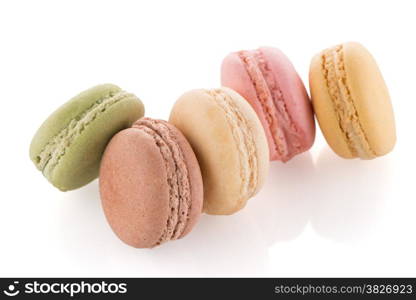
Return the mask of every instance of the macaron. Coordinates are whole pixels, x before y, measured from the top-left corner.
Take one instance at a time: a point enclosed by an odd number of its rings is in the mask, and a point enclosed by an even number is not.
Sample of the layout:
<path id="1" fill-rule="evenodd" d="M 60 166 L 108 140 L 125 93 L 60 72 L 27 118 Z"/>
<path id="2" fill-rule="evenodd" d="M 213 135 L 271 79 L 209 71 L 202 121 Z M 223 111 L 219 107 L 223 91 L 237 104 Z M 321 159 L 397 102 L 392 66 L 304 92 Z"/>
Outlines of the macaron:
<path id="1" fill-rule="evenodd" d="M 118 133 L 112 138 L 105 151 L 100 170 L 99 185 L 104 213 L 111 227 L 117 236 L 128 245 L 138 248 L 151 248 L 168 241 L 179 239 L 189 233 L 197 221 L 202 211 L 203 197 L 203 186 L 200 168 L 192 148 L 180 131 L 166 121 L 143 118 L 135 122 L 133 126 Z"/>
<path id="2" fill-rule="evenodd" d="M 244 98 L 234 91 L 228 88 L 219 88 L 210 90 L 200 89 L 193 90 L 184 94 L 176 101 L 171 112 L 169 121 L 181 131 L 190 143 L 200 164 L 204 186 L 204 212 L 209 214 L 222 215 L 232 214 L 243 208 L 249 198 L 253 197 L 261 188 L 268 173 L 269 157 L 267 142 L 265 134 L 257 115 Z"/>
<path id="3" fill-rule="evenodd" d="M 113 135 L 119 131 L 130 126 L 134 121 L 143 116 L 144 112 L 144 106 L 136 96 L 122 90 L 117 86 L 110 84 L 105 84 L 93 87 L 77 95 L 59 108 L 47 118 L 34 135 L 30 147 L 30 157 L 34 164 L 53 185 L 63 191 L 72 190 L 83 186 L 95 179 L 98 175 L 101 158 L 107 144 Z"/>
<path id="4" fill-rule="evenodd" d="M 223 59 L 221 70 L 221 81 L 222 85 L 233 89 L 243 96 L 251 105 L 257 113 L 265 131 L 269 146 L 270 160 L 277 160 L 286 162 L 296 155 L 308 150 L 312 146 L 315 136 L 315 129 L 314 118 L 310 100 L 303 83 L 291 62 L 279 49 L 268 47 L 262 47 L 255 50 L 245 50 L 231 53 Z"/>
<path id="5" fill-rule="evenodd" d="M 372 159 L 387 154 L 393 149 L 396 139 L 395 123 L 393 111 L 388 90 L 376 62 L 368 50 L 358 43 L 354 42 L 347 42 L 322 51 L 313 57 L 310 67 L 310 87 L 313 105 L 320 127 L 329 145 L 335 153 L 344 158 Z"/>

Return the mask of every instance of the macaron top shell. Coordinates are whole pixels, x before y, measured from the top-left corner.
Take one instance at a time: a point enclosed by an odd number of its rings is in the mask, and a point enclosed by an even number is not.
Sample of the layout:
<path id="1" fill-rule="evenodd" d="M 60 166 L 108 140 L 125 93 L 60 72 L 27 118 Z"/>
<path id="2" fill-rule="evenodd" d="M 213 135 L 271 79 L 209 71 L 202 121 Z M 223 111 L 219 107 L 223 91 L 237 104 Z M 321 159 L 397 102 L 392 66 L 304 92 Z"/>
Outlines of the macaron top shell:
<path id="1" fill-rule="evenodd" d="M 77 118 L 99 101 L 101 101 L 122 91 L 118 86 L 111 84 L 104 84 L 91 88 L 80 93 L 61 106 L 43 122 L 32 141 L 30 148 L 30 153 L 31 159 L 35 161 L 39 159 L 35 155 L 42 151 L 45 145 L 54 137 L 69 125 L 70 122 Z"/>
<path id="2" fill-rule="evenodd" d="M 94 87 L 79 94 L 57 109 L 41 126 L 33 137 L 30 147 L 30 157 L 34 164 L 53 185 L 63 191 L 70 190 L 83 186 L 98 176 L 99 164 L 106 145 L 115 133 L 130 126 L 135 120 L 144 114 L 144 106 L 137 97 L 124 91 L 111 83 Z"/>
<path id="3" fill-rule="evenodd" d="M 243 207 L 248 199 L 257 193 L 263 184 L 267 175 L 268 167 L 268 153 L 267 142 L 261 125 L 255 113 L 248 103 L 237 93 L 227 88 L 211 90 L 198 89 L 190 91 L 181 96 L 175 104 L 170 115 L 170 122 L 180 129 L 192 146 L 200 164 L 204 183 L 204 212 L 211 214 L 232 214 Z"/>
<path id="4" fill-rule="evenodd" d="M 394 146 L 396 139 L 394 115 L 388 91 L 386 85 L 376 62 L 368 50 L 358 43 L 350 42 L 327 49 L 316 55 L 312 60 L 310 71 L 310 83 L 313 105 L 321 128 L 328 143 L 337 154 L 345 158 L 354 158 L 371 159 L 385 154 L 391 151 Z"/>
<path id="5" fill-rule="evenodd" d="M 181 133 L 173 126 L 164 121 L 144 118 L 135 123 L 133 127 L 122 131 L 113 137 L 107 148 L 104 155 L 100 171 L 100 192 L 103 208 L 108 221 L 113 230 L 120 239 L 129 245 L 139 248 L 151 248 L 170 240 L 178 239 L 186 235 L 196 223 L 202 210 L 203 194 L 202 179 L 198 163 L 190 146 Z"/>
<path id="6" fill-rule="evenodd" d="M 221 71 L 221 79 L 222 85 L 232 88 L 243 96 L 252 106 L 258 115 L 261 121 L 268 139 L 270 152 L 270 160 L 276 160 L 287 161 L 294 156 L 309 149 L 314 142 L 315 132 L 314 120 L 310 102 L 305 88 L 299 76 L 290 61 L 279 49 L 268 47 L 262 47 L 258 49 L 231 53 L 223 60 Z"/>

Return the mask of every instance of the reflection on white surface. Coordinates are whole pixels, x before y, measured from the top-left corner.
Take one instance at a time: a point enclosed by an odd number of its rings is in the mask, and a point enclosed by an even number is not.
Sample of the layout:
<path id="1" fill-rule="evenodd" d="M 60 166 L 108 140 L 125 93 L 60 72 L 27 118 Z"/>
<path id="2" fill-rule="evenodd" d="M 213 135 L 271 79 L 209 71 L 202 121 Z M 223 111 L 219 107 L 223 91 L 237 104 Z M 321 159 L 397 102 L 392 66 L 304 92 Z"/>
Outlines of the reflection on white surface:
<path id="1" fill-rule="evenodd" d="M 258 199 L 253 199 L 250 205 L 250 213 L 256 220 L 270 246 L 279 241 L 286 241 L 294 239 L 300 235 L 309 221 L 313 228 L 318 234 L 336 241 L 353 242 L 368 236 L 373 225 L 377 222 L 380 211 L 383 207 L 383 200 L 389 196 L 388 186 L 391 174 L 389 160 L 385 158 L 369 161 L 343 159 L 335 155 L 329 148 L 325 147 L 320 153 L 315 165 L 309 153 L 302 154 L 286 164 L 272 162 L 268 180 Z"/>
<path id="2" fill-rule="evenodd" d="M 72 267 L 79 269 L 87 269 L 89 265 L 93 264 L 96 271 L 109 269 L 118 270 L 121 265 L 123 274 L 136 275 L 144 269 L 147 276 L 173 276 L 199 274 L 207 276 L 213 276 L 217 274 L 237 275 L 264 274 L 267 257 L 267 248 L 261 237 L 261 233 L 257 225 L 245 210 L 231 216 L 218 216 L 202 215 L 199 222 L 191 233 L 181 240 L 169 242 L 153 249 L 135 249 L 124 244 L 116 238 L 106 221 L 101 209 L 98 191 L 98 180 L 81 189 L 65 194 L 66 198 L 60 205 L 60 213 L 58 220 L 57 240 L 61 241 L 61 247 Z M 58 236 L 66 238 L 58 240 Z"/>
<path id="3" fill-rule="evenodd" d="M 387 184 L 390 174 L 388 160 L 384 159 L 373 161 L 345 160 L 338 157 L 326 147 L 319 155 L 314 165 L 311 153 L 304 153 L 285 164 L 278 162 L 271 162 L 269 176 L 264 187 L 258 195 L 249 201 L 244 209 L 232 216 L 218 216 L 202 215 L 200 221 L 189 235 L 180 240 L 167 243 L 152 250 L 144 249 L 138 250 L 122 244 L 111 231 L 101 210 L 97 180 L 81 189 L 66 194 L 59 205 L 60 212 L 56 239 L 61 241 L 60 250 L 66 253 L 67 261 L 74 269 L 87 271 L 92 263 L 97 276 L 109 269 L 118 270 L 123 274 L 133 276 L 139 274 L 150 276 L 190 276 L 196 274 L 202 276 L 263 275 L 268 273 L 269 249 L 279 247 L 279 243 L 293 241 L 300 237 L 309 224 L 320 235 L 330 240 L 346 242 L 356 242 L 368 236 L 377 220 L 378 214 L 383 206 L 383 199 L 388 196 Z M 65 236 L 59 240 L 58 236 Z"/>
<path id="4" fill-rule="evenodd" d="M 56 222 L 57 226 L 55 240 L 60 242 L 59 248 L 65 255 L 66 259 L 66 263 L 85 272 L 89 270 L 89 266 L 93 265 L 96 276 L 99 276 L 101 270 L 105 271 L 105 265 L 102 261 L 103 256 L 112 255 L 105 251 L 105 244 L 108 243 L 112 233 L 110 228 L 106 223 L 100 202 L 98 186 L 98 180 L 95 180 L 83 188 L 63 194 L 63 199 L 58 200 L 58 210 Z"/>
<path id="5" fill-rule="evenodd" d="M 338 158 L 329 148 L 324 148 L 319 155 L 316 164 L 316 175 L 311 182 L 315 187 L 312 195 L 313 207 L 312 226 L 322 236 L 338 241 L 351 242 L 357 241 L 366 237 L 370 234 L 373 227 L 378 221 L 379 214 L 384 204 L 384 200 L 389 197 L 391 171 L 388 156 L 369 161 L 354 159 L 350 160 Z"/>
<path id="6" fill-rule="evenodd" d="M 215 216 L 203 215 L 199 223 L 194 230 L 186 237 L 181 240 L 168 243 L 149 252 L 148 257 L 159 269 L 167 271 L 170 275 L 181 274 L 181 270 L 186 269 L 185 273 L 202 274 L 200 275 L 211 276 L 222 274 L 239 276 L 237 275 L 264 274 L 268 255 L 266 246 L 260 237 L 260 233 L 256 225 L 247 215 L 241 214 L 230 216 Z"/>
<path id="7" fill-rule="evenodd" d="M 251 200 L 246 208 L 260 228 L 263 236 L 269 246 L 280 241 L 288 241 L 294 239 L 300 235 L 304 229 L 311 216 L 311 205 L 313 205 L 310 195 L 312 186 L 311 181 L 314 176 L 315 172 L 311 154 L 308 152 L 294 158 L 287 163 L 275 162 L 271 162 L 270 166 L 269 175 L 264 187 L 257 197 Z"/>

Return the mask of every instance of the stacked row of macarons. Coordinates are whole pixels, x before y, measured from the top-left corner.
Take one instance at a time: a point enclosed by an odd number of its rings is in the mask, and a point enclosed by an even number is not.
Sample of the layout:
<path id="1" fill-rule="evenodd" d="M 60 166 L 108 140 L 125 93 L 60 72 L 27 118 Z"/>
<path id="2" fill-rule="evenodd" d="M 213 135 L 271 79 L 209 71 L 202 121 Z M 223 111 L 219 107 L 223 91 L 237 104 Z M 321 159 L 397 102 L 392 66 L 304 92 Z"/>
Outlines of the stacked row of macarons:
<path id="1" fill-rule="evenodd" d="M 56 110 L 40 127 L 33 138 L 30 148 L 30 156 L 35 165 L 53 185 L 63 191 L 72 190 L 85 185 L 99 176 L 100 194 L 105 215 L 114 232 L 124 242 L 137 248 L 151 248 L 170 240 L 179 239 L 192 230 L 202 212 L 219 215 L 233 214 L 243 208 L 248 200 L 260 190 L 267 176 L 270 160 L 287 161 L 312 147 L 315 136 L 314 113 L 330 147 L 341 157 L 371 159 L 388 153 L 395 145 L 395 129 L 393 113 L 387 89 L 376 63 L 368 51 L 359 43 L 346 43 L 322 51 L 313 58 L 310 69 L 311 102 L 302 81 L 290 61 L 280 50 L 268 47 L 231 53 L 224 59 L 221 70 L 221 88 L 192 90 L 182 95 L 174 104 L 168 121 L 144 117 L 144 107 L 140 99 L 112 84 L 99 85 L 81 93 Z"/>

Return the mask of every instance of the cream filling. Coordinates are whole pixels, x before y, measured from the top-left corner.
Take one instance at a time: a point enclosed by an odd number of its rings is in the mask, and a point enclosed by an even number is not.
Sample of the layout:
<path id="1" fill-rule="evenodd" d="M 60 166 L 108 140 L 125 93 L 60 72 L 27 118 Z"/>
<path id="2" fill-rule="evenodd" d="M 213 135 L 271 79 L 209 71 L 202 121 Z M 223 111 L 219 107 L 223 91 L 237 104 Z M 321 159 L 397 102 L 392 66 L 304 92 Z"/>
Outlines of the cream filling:
<path id="1" fill-rule="evenodd" d="M 290 115 L 284 99 L 284 96 L 273 73 L 269 67 L 268 64 L 260 50 L 254 51 L 254 56 L 257 61 L 257 64 L 263 76 L 266 83 L 266 87 L 270 92 L 275 107 L 277 112 L 278 119 L 278 123 L 280 130 L 274 138 L 286 145 L 286 150 L 282 155 L 283 160 L 286 160 L 297 153 L 301 153 L 301 132 L 293 121 Z M 287 148 L 292 148 L 293 152 L 291 156 L 290 149 Z"/>
<path id="2" fill-rule="evenodd" d="M 169 128 L 163 121 L 159 121 L 143 118 L 136 122 L 133 127 L 142 130 L 151 136 L 154 140 L 160 151 L 166 167 L 167 175 L 167 179 L 169 187 L 169 214 L 164 231 L 155 246 L 159 245 L 166 241 L 173 240 L 180 238 L 186 227 L 191 207 L 191 190 L 188 169 L 186 165 L 184 155 L 175 137 Z"/>
<path id="3" fill-rule="evenodd" d="M 260 104 L 273 139 L 274 149 L 280 156 L 285 157 L 288 155 L 288 147 L 284 133 L 279 125 L 278 120 L 279 119 L 278 112 L 274 104 L 268 100 L 274 98 L 269 88 L 266 80 L 266 76 L 258 66 L 258 62 L 255 56 L 248 51 L 240 51 L 239 56 L 243 63 L 254 87 L 258 100 Z"/>
<path id="4" fill-rule="evenodd" d="M 240 51 L 238 54 L 243 63 L 253 85 L 259 102 L 267 123 L 272 137 L 274 149 L 279 155 L 283 161 L 286 161 L 296 154 L 301 152 L 301 132 L 292 119 L 286 106 L 283 93 L 279 86 L 275 77 L 263 55 L 262 51 L 260 49 L 251 51 Z"/>
<path id="5" fill-rule="evenodd" d="M 256 147 L 253 134 L 247 122 L 242 114 L 234 103 L 230 96 L 220 89 L 206 91 L 209 95 L 213 97 L 218 106 L 225 112 L 226 118 L 239 152 L 240 166 L 240 175 L 242 182 L 240 189 L 240 196 L 239 203 L 254 195 L 258 182 L 258 164 Z"/>
<path id="6" fill-rule="evenodd" d="M 110 94 L 110 97 L 104 98 L 97 101 L 88 109 L 70 121 L 68 125 L 49 141 L 36 158 L 37 162 L 36 167 L 45 174 L 50 174 L 59 162 L 62 157 L 64 156 L 67 149 L 73 142 L 85 129 L 89 124 L 97 118 L 97 116 L 107 110 L 111 106 L 125 98 L 132 95 L 124 91 L 121 91 L 114 94 Z"/>
<path id="7" fill-rule="evenodd" d="M 357 156 L 361 158 L 371 158 L 375 157 L 375 153 L 371 148 L 360 123 L 358 113 L 353 101 L 347 82 L 347 76 L 345 68 L 343 52 L 343 46 L 341 45 L 324 51 L 322 58 L 322 65 L 323 71 L 330 97 L 333 103 L 339 127 L 343 133 L 344 138 L 353 156 Z"/>

